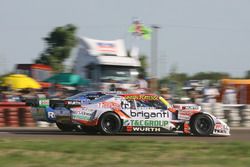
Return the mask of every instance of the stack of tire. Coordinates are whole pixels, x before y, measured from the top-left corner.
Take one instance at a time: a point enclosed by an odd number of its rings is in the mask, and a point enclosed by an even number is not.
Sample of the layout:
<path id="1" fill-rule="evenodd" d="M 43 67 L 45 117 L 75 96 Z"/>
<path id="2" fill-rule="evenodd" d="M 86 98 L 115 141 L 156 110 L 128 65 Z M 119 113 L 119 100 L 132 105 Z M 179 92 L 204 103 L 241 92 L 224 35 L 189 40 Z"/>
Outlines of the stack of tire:
<path id="1" fill-rule="evenodd" d="M 211 105 L 208 103 L 202 103 L 201 105 L 202 111 L 210 113 L 212 113 Z"/>
<path id="2" fill-rule="evenodd" d="M 227 123 L 227 119 L 225 118 L 225 114 L 223 109 L 223 105 L 221 103 L 217 103 L 213 105 L 208 103 L 203 103 L 202 106 L 202 110 L 206 112 L 210 113 L 223 121 L 223 122 Z"/>
<path id="3" fill-rule="evenodd" d="M 225 113 L 223 109 L 223 104 L 221 103 L 216 103 L 213 111 L 213 115 L 220 119 L 224 122 L 227 123 L 228 121 L 225 116 Z"/>
<path id="4" fill-rule="evenodd" d="M 246 127 L 250 127 L 250 105 L 246 106 L 248 107 L 244 107 L 246 108 L 244 109 L 240 112 L 241 120 L 241 126 Z"/>
<path id="5" fill-rule="evenodd" d="M 8 121 L 5 122 L 7 122 L 7 126 L 14 127 L 19 127 L 20 123 L 19 125 L 19 119 L 18 110 L 15 108 L 9 108 L 11 109 L 6 109 L 5 112 L 7 112 L 5 116 L 7 116 L 4 118 Z"/>
<path id="6" fill-rule="evenodd" d="M 0 109 L 0 127 L 4 127 L 5 126 L 5 122 L 4 113 L 2 109 Z"/>
<path id="7" fill-rule="evenodd" d="M 239 109 L 235 107 L 224 107 L 225 118 L 227 119 L 227 122 L 229 126 L 234 127 L 239 127 L 240 125 L 241 119 Z"/>
<path id="8" fill-rule="evenodd" d="M 30 127 L 34 127 L 36 125 L 33 118 L 32 117 L 31 112 L 30 111 L 26 109 L 22 109 L 23 112 L 24 110 L 23 116 L 24 126 Z"/>

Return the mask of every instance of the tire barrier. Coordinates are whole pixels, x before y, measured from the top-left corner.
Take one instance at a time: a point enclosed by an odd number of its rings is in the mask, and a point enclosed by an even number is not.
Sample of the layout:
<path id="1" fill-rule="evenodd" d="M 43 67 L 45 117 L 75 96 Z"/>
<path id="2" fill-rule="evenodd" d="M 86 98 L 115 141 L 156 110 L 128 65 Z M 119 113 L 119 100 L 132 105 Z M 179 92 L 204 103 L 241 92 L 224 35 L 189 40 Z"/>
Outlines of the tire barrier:
<path id="1" fill-rule="evenodd" d="M 18 127 L 22 126 L 27 127 L 32 127 L 36 126 L 43 127 L 53 127 L 56 125 L 51 123 L 43 122 L 35 122 L 32 117 L 30 110 L 31 109 L 30 107 L 25 105 L 25 103 L 21 102 L 0 102 L 0 127 Z M 250 105 L 225 105 L 221 103 L 210 104 L 208 103 L 202 103 L 201 105 L 203 111 L 208 112 L 214 115 L 218 118 L 222 120 L 230 126 L 233 127 L 250 127 Z"/>
<path id="2" fill-rule="evenodd" d="M 231 127 L 250 127 L 250 105 L 240 104 L 233 104 L 229 105 L 229 104 L 216 103 L 214 104 L 205 103 L 201 104 L 203 112 L 204 111 L 212 114 L 226 123 Z"/>
<path id="3" fill-rule="evenodd" d="M 30 110 L 31 109 L 30 107 L 25 105 L 25 103 L 21 102 L 0 102 L 0 127 L 16 127 L 25 126 L 32 127 L 36 125 L 32 117 Z"/>

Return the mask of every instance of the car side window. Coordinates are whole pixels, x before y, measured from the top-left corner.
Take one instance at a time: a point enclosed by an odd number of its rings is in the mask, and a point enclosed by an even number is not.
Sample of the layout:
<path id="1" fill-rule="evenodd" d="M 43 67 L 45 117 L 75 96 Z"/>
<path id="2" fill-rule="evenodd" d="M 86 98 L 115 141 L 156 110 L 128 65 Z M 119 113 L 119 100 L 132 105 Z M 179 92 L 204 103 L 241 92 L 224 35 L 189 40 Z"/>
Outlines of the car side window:
<path id="1" fill-rule="evenodd" d="M 144 101 L 142 101 L 136 100 L 136 105 L 138 108 L 145 107 L 153 107 Z"/>
<path id="2" fill-rule="evenodd" d="M 130 109 L 136 109 L 135 102 L 134 100 L 128 100 L 128 101 L 130 104 Z"/>
<path id="3" fill-rule="evenodd" d="M 147 108 L 158 109 L 162 109 L 166 110 L 167 108 L 168 107 L 164 105 L 161 101 L 157 100 L 136 100 L 136 104 L 137 108 Z"/>

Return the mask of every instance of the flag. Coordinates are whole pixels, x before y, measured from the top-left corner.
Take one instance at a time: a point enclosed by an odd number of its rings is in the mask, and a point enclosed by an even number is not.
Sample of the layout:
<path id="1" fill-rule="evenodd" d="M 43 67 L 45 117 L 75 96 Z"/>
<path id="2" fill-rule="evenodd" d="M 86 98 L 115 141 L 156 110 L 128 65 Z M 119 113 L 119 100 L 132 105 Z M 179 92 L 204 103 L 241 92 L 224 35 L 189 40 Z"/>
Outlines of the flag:
<path id="1" fill-rule="evenodd" d="M 142 36 L 145 40 L 149 40 L 151 39 L 151 35 L 152 31 L 151 28 L 147 27 L 141 23 L 137 20 L 136 21 L 135 20 L 131 26 L 130 26 L 128 31 L 134 35 L 137 36 Z"/>

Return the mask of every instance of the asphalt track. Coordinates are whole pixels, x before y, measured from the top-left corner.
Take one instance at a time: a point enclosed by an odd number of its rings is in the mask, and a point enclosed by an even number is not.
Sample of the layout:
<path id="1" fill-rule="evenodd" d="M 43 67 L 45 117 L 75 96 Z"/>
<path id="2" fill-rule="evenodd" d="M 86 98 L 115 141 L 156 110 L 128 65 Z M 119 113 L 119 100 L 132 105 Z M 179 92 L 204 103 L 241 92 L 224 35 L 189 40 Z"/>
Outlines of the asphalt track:
<path id="1" fill-rule="evenodd" d="M 240 141 L 250 141 L 250 128 L 235 128 L 231 129 L 231 136 L 227 137 L 211 137 L 213 136 L 207 137 L 185 136 L 180 136 L 173 134 L 122 134 L 110 136 L 106 136 L 98 134 L 96 135 L 90 135 L 85 133 L 79 132 L 62 132 L 56 128 L 51 127 L 49 128 L 0 128 L 0 139 L 10 138 L 13 139 L 29 139 L 36 140 L 45 139 L 66 140 L 108 140 L 121 141 L 121 140 L 125 141 L 148 140 L 157 140 L 164 141 L 162 140 L 171 141 L 196 141 L 207 142 Z"/>

